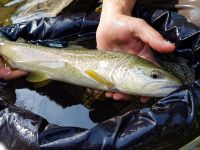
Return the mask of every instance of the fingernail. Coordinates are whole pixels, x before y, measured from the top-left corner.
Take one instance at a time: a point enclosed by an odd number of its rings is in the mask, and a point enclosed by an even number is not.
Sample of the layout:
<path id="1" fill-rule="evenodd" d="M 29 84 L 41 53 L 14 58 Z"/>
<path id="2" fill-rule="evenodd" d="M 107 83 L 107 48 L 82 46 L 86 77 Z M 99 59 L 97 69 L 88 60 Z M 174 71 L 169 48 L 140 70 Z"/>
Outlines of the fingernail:
<path id="1" fill-rule="evenodd" d="M 175 49 L 175 44 L 174 44 L 169 41 L 164 40 L 165 47 L 169 47 L 167 48 L 168 52 L 172 51 L 171 52 Z"/>
<path id="2" fill-rule="evenodd" d="M 105 93 L 105 96 L 108 98 L 112 98 L 113 95 L 110 93 Z"/>
<path id="3" fill-rule="evenodd" d="M 174 46 L 170 41 L 164 40 L 163 39 L 163 44 L 166 46 Z"/>
<path id="4" fill-rule="evenodd" d="M 167 41 L 163 39 L 164 40 L 153 40 L 154 44 L 153 42 L 153 45 L 150 45 L 158 51 L 163 53 L 167 52 L 171 52 L 175 49 L 175 45 L 174 45 L 168 41 Z"/>

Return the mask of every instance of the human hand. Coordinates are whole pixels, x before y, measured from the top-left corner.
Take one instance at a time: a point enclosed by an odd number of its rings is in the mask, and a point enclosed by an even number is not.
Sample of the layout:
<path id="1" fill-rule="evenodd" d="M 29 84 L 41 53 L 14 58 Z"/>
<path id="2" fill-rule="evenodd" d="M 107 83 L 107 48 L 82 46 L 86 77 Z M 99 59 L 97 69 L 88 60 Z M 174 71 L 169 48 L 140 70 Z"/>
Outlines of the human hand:
<path id="1" fill-rule="evenodd" d="M 6 67 L 4 62 L 2 58 L 0 58 L 0 79 L 9 80 L 21 77 L 27 75 L 27 73 L 23 71 L 19 70 L 12 70 L 8 67 Z"/>
<path id="2" fill-rule="evenodd" d="M 142 19 L 131 17 L 132 8 L 136 5 L 134 0 L 108 0 L 110 1 L 105 0 L 103 4 L 102 12 L 99 26 L 98 27 L 96 37 L 97 35 L 97 45 L 98 49 L 102 50 L 111 49 L 122 50 L 126 52 L 140 56 L 156 64 L 156 60 L 153 56 L 151 49 L 152 48 L 162 53 L 172 52 L 175 48 L 174 45 L 164 40 L 162 36 Z M 129 95 L 118 93 L 107 92 L 106 95 L 107 97 L 112 98 L 116 100 L 123 100 L 123 99 L 127 100 L 131 98 Z M 141 100 L 143 102 L 148 102 L 149 98 L 142 97 Z"/>

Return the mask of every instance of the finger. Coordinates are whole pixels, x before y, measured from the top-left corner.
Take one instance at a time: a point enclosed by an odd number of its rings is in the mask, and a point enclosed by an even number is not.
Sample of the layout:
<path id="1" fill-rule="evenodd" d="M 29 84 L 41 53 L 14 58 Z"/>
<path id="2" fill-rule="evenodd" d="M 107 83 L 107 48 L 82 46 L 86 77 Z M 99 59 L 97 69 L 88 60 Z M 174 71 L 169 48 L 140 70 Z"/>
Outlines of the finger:
<path id="1" fill-rule="evenodd" d="M 106 92 L 105 95 L 107 98 L 112 98 L 114 93 L 112 92 Z"/>
<path id="2" fill-rule="evenodd" d="M 11 79 L 13 79 L 25 76 L 29 73 L 19 70 L 15 70 L 11 72 L 10 80 Z"/>
<path id="3" fill-rule="evenodd" d="M 159 66 L 159 65 L 154 56 L 153 55 L 153 54 L 149 46 L 147 45 L 145 45 L 142 50 L 138 53 L 138 57 L 139 56 L 150 61 L 156 65 Z"/>
<path id="4" fill-rule="evenodd" d="M 162 37 L 160 33 L 159 33 L 144 21 L 144 20 L 136 18 L 132 19 L 129 18 L 129 27 L 132 33 L 135 35 L 147 44 L 151 46 L 151 48 L 152 48 L 160 52 L 164 53 L 168 52 L 172 52 L 175 48 L 175 45 L 172 44 L 167 41 Z"/>
<path id="5" fill-rule="evenodd" d="M 103 91 L 100 90 L 93 90 L 94 94 L 99 94 Z"/>
<path id="6" fill-rule="evenodd" d="M 148 103 L 146 102 L 150 101 L 151 98 L 147 97 L 140 97 L 140 101 L 143 103 Z"/>
<path id="7" fill-rule="evenodd" d="M 0 78 L 5 80 L 9 80 L 13 79 L 27 75 L 27 73 L 23 71 L 19 70 L 12 71 L 8 68 L 1 68 L 0 71 Z"/>
<path id="8" fill-rule="evenodd" d="M 114 93 L 113 95 L 113 99 L 116 100 L 131 100 L 132 97 L 129 95 L 121 93 Z"/>
<path id="9" fill-rule="evenodd" d="M 10 76 L 11 72 L 11 70 L 6 68 L 1 68 L 0 71 L 0 79 L 8 80 L 7 79 L 7 77 Z"/>

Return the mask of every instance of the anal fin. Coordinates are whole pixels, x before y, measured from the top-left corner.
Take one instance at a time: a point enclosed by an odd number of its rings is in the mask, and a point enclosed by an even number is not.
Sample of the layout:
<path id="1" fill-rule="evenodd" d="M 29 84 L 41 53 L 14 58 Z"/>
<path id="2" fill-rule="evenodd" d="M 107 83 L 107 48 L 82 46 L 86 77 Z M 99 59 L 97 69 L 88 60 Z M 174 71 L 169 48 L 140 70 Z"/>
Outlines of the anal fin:
<path id="1" fill-rule="evenodd" d="M 29 74 L 26 79 L 28 81 L 34 83 L 34 86 L 38 88 L 41 87 L 45 86 L 51 82 L 51 81 L 47 75 L 37 72 L 33 72 Z"/>

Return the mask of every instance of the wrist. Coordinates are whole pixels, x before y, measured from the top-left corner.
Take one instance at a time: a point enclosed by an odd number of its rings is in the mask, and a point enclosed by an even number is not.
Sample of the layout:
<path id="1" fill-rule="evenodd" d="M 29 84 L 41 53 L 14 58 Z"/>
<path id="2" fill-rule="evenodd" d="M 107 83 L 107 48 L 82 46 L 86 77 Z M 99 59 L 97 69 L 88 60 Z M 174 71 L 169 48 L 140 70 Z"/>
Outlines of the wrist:
<path id="1" fill-rule="evenodd" d="M 106 13 L 108 16 L 108 14 L 112 15 L 119 14 L 127 15 L 131 15 L 133 7 L 134 7 L 136 0 L 103 0 L 103 8 L 102 13 Z"/>

